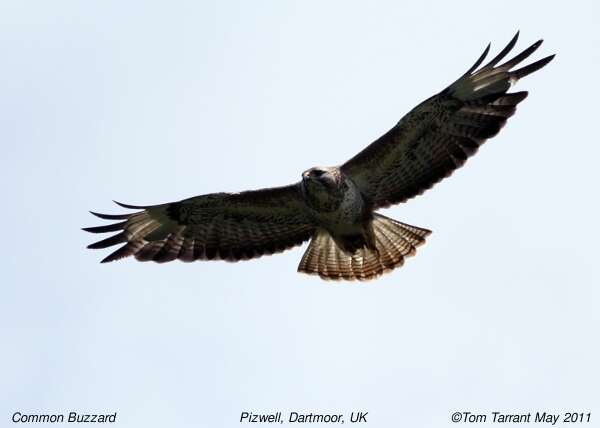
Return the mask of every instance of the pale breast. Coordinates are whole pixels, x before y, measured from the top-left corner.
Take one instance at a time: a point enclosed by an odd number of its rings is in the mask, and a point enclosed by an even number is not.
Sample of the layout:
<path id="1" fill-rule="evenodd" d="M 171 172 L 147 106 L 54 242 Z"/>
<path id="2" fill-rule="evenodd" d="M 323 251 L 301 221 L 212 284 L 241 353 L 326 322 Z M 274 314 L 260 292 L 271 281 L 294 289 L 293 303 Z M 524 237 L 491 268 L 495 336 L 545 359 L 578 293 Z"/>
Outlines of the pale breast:
<path id="1" fill-rule="evenodd" d="M 346 180 L 346 186 L 341 201 L 337 206 L 335 210 L 327 212 L 328 211 L 315 212 L 316 220 L 326 229 L 335 235 L 342 234 L 350 234 L 355 232 L 362 227 L 362 221 L 364 217 L 365 204 L 361 194 L 356 186 L 350 180 Z"/>

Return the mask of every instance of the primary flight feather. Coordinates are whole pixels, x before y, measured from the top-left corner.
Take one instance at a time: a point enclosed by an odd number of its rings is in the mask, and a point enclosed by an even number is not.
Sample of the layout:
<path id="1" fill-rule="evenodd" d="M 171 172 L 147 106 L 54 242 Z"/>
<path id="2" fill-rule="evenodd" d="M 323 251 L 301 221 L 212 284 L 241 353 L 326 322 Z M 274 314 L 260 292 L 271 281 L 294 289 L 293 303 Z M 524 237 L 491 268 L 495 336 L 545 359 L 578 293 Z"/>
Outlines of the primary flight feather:
<path id="1" fill-rule="evenodd" d="M 362 280 L 374 278 L 403 264 L 405 257 L 412 256 L 431 231 L 399 222 L 374 212 L 376 209 L 399 203 L 422 193 L 463 165 L 486 140 L 494 136 L 515 112 L 517 105 L 526 98 L 527 92 L 506 92 L 520 79 L 540 69 L 553 59 L 552 55 L 520 68 L 514 69 L 543 44 L 541 40 L 506 62 L 499 64 L 513 48 L 518 38 L 518 32 L 505 48 L 488 63 L 480 67 L 489 51 L 489 45 L 473 66 L 462 76 L 444 90 L 421 103 L 400 120 L 394 127 L 347 162 L 337 167 L 315 167 L 303 172 L 301 182 L 287 186 L 235 193 L 218 193 L 199 196 L 176 202 L 150 206 L 135 206 L 118 203 L 122 207 L 140 211 L 123 215 L 93 214 L 103 219 L 119 221 L 109 225 L 83 229 L 93 233 L 118 232 L 117 234 L 88 246 L 95 249 L 123 245 L 101 261 L 107 262 L 133 255 L 137 260 L 163 262 L 179 259 L 185 261 L 221 259 L 231 261 L 245 260 L 283 251 L 311 239 L 310 243 L 299 264 L 298 271 L 329 279 Z"/>

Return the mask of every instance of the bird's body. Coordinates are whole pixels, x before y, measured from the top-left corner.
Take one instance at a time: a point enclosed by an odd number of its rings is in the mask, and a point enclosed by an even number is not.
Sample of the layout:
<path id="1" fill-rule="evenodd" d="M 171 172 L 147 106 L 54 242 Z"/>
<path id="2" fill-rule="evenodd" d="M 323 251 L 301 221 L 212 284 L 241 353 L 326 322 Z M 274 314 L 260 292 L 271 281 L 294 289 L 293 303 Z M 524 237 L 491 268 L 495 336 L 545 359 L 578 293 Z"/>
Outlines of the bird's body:
<path id="1" fill-rule="evenodd" d="M 399 121 L 393 128 L 347 162 L 338 167 L 315 167 L 303 172 L 301 182 L 287 186 L 236 193 L 214 193 L 167 204 L 139 207 L 121 204 L 124 208 L 141 209 L 138 213 L 119 215 L 94 214 L 103 219 L 124 221 L 109 225 L 84 229 L 94 233 L 121 231 L 116 235 L 93 244 L 88 248 L 103 248 L 121 243 L 125 244 L 102 261 L 112 261 L 134 254 L 137 260 L 162 262 L 178 259 L 185 261 L 222 259 L 232 261 L 248 259 L 285 250 L 310 239 L 310 243 L 297 270 L 327 279 L 370 279 L 403 264 L 405 257 L 412 256 L 431 231 L 390 219 L 375 212 L 379 208 L 402 202 L 422 193 L 463 165 L 487 139 L 497 134 L 522 100 L 527 96 L 527 92 L 507 93 L 508 89 L 518 80 L 546 65 L 554 56 L 549 56 L 517 70 L 511 70 L 542 45 L 540 40 L 504 64 L 497 65 L 515 45 L 518 33 L 507 46 L 487 64 L 478 69 L 490 47 L 467 72 L 444 90 L 421 103 Z"/>
<path id="2" fill-rule="evenodd" d="M 304 200 L 315 223 L 330 233 L 334 238 L 342 240 L 344 236 L 361 235 L 366 224 L 371 218 L 372 213 L 369 209 L 367 202 L 351 179 L 343 174 L 338 167 L 316 167 L 304 172 L 302 176 L 302 181 L 299 183 Z"/>

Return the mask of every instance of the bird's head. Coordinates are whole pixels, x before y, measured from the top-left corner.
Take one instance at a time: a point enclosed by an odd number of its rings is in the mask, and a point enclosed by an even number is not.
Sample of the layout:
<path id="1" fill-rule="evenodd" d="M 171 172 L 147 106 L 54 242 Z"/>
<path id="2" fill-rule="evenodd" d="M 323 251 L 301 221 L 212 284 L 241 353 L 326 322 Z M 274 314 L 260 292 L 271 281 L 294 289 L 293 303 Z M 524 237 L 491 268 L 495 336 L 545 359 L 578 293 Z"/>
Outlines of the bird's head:
<path id="1" fill-rule="evenodd" d="M 305 186 L 317 187 L 318 186 L 333 190 L 340 186 L 341 178 L 341 174 L 338 167 L 314 167 L 307 170 L 302 173 L 302 181 Z"/>
<path id="2" fill-rule="evenodd" d="M 336 167 L 314 167 L 303 172 L 301 186 L 305 197 L 308 203 L 316 209 L 322 211 L 332 211 L 336 209 L 344 198 L 345 191 L 347 188 L 341 171 Z"/>

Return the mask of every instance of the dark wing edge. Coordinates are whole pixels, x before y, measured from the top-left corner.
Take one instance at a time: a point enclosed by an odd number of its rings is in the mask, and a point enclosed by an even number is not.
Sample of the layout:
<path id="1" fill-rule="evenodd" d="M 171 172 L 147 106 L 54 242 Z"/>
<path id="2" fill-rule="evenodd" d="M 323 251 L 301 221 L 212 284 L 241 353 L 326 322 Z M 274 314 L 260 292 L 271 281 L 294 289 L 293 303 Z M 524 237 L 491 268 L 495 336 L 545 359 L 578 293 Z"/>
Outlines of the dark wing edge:
<path id="1" fill-rule="evenodd" d="M 86 248 L 101 249 L 120 244 L 124 244 L 100 262 L 105 263 L 132 256 L 141 261 L 167 262 L 177 259 L 187 262 L 198 260 L 224 260 L 233 262 L 255 258 L 280 252 L 301 244 L 312 236 L 315 228 L 307 214 L 297 184 L 282 187 L 235 193 L 219 193 L 200 196 L 172 203 L 149 206 L 135 206 L 114 202 L 122 207 L 141 211 L 116 215 L 91 212 L 95 216 L 105 220 L 116 220 L 118 222 L 103 226 L 83 228 L 86 232 L 97 233 L 119 232 L 108 238 L 91 244 Z"/>
<path id="2" fill-rule="evenodd" d="M 496 135 L 514 113 L 517 105 L 527 97 L 527 91 L 508 93 L 509 88 L 520 79 L 542 68 L 556 56 L 550 55 L 523 67 L 512 70 L 539 48 L 543 41 L 539 40 L 510 60 L 498 65 L 514 47 L 519 35 L 518 31 L 506 47 L 484 66 L 478 68 L 489 52 L 489 45 L 475 63 L 466 73 L 440 93 L 423 102 L 399 121 L 397 125 L 354 157 L 341 166 L 342 171 L 351 177 L 363 193 L 371 202 L 374 208 L 385 207 L 405 201 L 422 193 L 463 165 L 486 140 Z"/>

